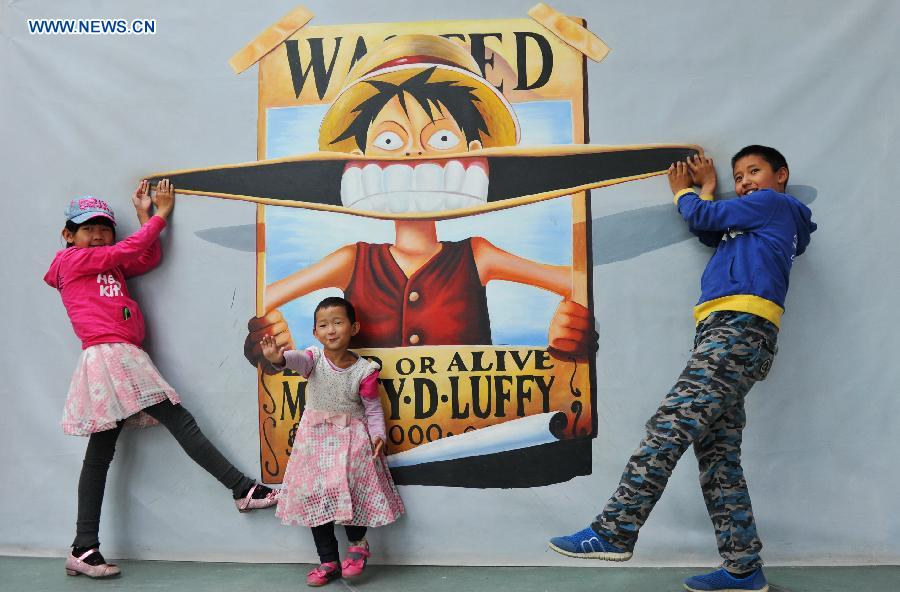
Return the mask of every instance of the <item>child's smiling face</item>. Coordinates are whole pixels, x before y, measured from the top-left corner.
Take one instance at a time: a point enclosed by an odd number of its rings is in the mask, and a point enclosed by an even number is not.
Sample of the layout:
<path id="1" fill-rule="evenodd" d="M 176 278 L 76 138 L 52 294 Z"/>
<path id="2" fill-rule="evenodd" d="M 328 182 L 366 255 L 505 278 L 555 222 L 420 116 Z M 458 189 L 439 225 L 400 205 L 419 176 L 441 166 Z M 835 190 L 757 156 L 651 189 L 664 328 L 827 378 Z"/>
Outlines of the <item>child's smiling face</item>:
<path id="1" fill-rule="evenodd" d="M 114 231 L 110 226 L 100 223 L 92 223 L 92 219 L 88 221 L 80 226 L 74 233 L 65 228 L 63 231 L 63 237 L 67 244 L 82 248 L 87 247 L 108 246 L 112 245 L 115 239 Z"/>
<path id="2" fill-rule="evenodd" d="M 780 192 L 784 192 L 788 176 L 788 168 L 782 167 L 776 171 L 772 169 L 772 165 L 760 155 L 750 154 L 737 160 L 733 168 L 733 176 L 737 195 L 742 197 L 761 189 L 770 189 Z"/>
<path id="3" fill-rule="evenodd" d="M 352 336 L 356 335 L 359 330 L 359 322 L 351 323 L 346 310 L 343 306 L 331 306 L 319 309 L 316 313 L 313 334 L 325 349 L 334 352 L 342 352 L 348 348 Z"/>

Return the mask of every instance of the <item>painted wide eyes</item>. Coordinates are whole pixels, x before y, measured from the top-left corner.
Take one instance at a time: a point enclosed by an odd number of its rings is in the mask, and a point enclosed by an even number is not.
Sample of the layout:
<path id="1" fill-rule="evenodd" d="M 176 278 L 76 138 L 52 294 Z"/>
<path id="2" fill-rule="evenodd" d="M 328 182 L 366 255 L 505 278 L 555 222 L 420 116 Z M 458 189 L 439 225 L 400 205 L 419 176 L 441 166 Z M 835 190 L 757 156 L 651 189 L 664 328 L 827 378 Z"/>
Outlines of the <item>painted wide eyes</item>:
<path id="1" fill-rule="evenodd" d="M 374 146 L 380 149 L 390 151 L 398 150 L 402 148 L 403 142 L 402 138 L 395 132 L 391 131 L 383 131 L 377 136 L 373 142 Z"/>
<path id="2" fill-rule="evenodd" d="M 441 130 L 431 135 L 427 142 L 428 146 L 435 149 L 444 150 L 452 148 L 456 146 L 460 143 L 460 138 L 454 133 L 448 130 Z"/>

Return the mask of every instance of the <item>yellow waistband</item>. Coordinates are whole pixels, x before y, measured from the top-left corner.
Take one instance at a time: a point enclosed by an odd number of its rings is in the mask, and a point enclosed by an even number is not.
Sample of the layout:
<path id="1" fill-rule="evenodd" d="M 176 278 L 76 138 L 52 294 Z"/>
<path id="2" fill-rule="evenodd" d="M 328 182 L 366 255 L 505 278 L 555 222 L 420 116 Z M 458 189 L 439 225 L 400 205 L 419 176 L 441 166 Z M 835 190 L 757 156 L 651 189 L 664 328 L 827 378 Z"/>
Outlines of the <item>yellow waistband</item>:
<path id="1" fill-rule="evenodd" d="M 757 315 L 768 320 L 780 329 L 780 322 L 784 309 L 773 302 L 755 295 L 740 294 L 726 296 L 704 302 L 694 307 L 693 312 L 697 325 L 713 312 L 722 311 L 730 311 L 745 312 Z"/>

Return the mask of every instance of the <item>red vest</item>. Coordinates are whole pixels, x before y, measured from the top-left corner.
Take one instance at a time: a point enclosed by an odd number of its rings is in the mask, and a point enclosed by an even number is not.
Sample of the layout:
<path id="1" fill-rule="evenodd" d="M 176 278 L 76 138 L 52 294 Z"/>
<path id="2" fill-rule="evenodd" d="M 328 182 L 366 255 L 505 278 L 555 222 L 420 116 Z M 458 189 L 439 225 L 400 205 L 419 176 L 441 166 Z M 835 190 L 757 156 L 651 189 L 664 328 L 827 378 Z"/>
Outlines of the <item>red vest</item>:
<path id="1" fill-rule="evenodd" d="M 442 250 L 408 278 L 391 255 L 389 244 L 358 243 L 353 274 L 344 295 L 354 305 L 361 328 L 351 342 L 351 347 L 385 347 L 435 345 L 491 345 L 491 335 L 485 288 L 480 282 L 469 238 L 459 242 L 442 242 Z"/>

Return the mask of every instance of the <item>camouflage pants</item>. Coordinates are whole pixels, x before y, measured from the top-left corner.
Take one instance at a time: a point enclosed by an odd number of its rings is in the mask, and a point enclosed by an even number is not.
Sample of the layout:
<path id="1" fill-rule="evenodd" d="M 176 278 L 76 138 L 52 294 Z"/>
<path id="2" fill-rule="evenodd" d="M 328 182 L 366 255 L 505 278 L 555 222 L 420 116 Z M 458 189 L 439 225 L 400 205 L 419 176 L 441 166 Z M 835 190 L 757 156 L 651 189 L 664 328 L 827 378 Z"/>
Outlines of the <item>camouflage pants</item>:
<path id="1" fill-rule="evenodd" d="M 707 508 L 715 530 L 719 552 L 724 560 L 723 566 L 734 571 L 752 570 L 762 564 L 759 554 L 762 544 L 756 532 L 749 494 L 740 461 L 742 434 L 745 423 L 744 399 L 755 382 L 765 378 L 776 351 L 777 328 L 767 320 L 752 314 L 725 311 L 712 314 L 698 326 L 691 358 L 678 380 L 646 425 L 646 435 L 626 465 L 618 488 L 591 527 L 621 549 L 632 550 L 638 537 L 638 532 L 659 499 L 676 464 L 689 445 L 693 445 L 699 466 L 701 487 Z"/>

